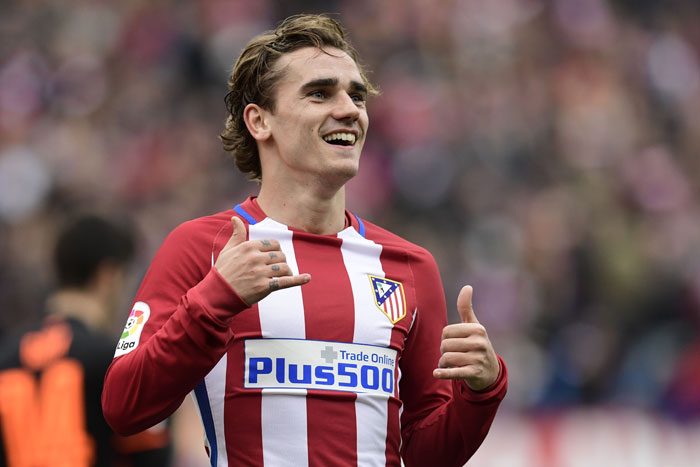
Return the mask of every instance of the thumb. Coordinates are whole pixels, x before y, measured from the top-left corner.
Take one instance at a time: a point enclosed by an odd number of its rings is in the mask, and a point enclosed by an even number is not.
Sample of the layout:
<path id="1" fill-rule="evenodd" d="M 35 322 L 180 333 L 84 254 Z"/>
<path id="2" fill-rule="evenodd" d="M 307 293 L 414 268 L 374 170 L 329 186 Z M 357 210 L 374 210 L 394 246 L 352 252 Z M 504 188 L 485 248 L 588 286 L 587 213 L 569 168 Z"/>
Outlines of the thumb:
<path id="1" fill-rule="evenodd" d="M 463 323 L 474 323 L 478 324 L 479 322 L 473 310 L 472 302 L 473 290 L 471 286 L 467 285 L 462 288 L 459 294 L 457 301 L 457 308 Z"/>
<path id="2" fill-rule="evenodd" d="M 246 230 L 244 225 L 241 219 L 236 216 L 232 216 L 231 221 L 233 229 L 233 232 L 230 238 L 224 248 L 231 248 L 236 246 L 246 240 Z"/>

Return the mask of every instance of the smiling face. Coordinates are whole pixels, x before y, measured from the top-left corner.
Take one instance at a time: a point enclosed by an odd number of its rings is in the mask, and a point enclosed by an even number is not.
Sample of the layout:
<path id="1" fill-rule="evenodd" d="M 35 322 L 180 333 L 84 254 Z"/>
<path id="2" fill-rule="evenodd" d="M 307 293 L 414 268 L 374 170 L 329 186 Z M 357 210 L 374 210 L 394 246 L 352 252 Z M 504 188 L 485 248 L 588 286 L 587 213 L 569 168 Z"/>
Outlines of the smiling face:
<path id="1" fill-rule="evenodd" d="M 357 65 L 351 57 L 339 49 L 306 47 L 283 55 L 275 66 L 283 74 L 276 85 L 274 111 L 261 111 L 268 128 L 264 138 L 258 139 L 263 167 L 263 182 L 281 175 L 293 177 L 306 184 L 311 176 L 316 182 L 341 186 L 357 173 L 360 156 L 368 126 L 368 117 L 366 108 L 367 90 Z"/>

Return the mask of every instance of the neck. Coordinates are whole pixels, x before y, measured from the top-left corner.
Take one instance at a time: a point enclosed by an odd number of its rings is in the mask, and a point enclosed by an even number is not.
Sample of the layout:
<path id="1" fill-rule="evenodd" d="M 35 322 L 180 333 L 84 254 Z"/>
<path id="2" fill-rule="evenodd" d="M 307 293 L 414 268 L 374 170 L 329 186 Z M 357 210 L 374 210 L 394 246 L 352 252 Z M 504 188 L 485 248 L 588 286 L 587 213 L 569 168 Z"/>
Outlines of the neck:
<path id="1" fill-rule="evenodd" d="M 78 289 L 63 289 L 56 292 L 50 296 L 47 302 L 47 309 L 49 313 L 76 319 L 82 322 L 88 327 L 96 330 L 105 329 L 107 326 L 107 310 L 104 304 L 92 294 Z"/>
<path id="2" fill-rule="evenodd" d="M 282 187 L 263 183 L 257 201 L 265 214 L 274 220 L 293 228 L 316 234 L 325 235 L 339 233 L 345 227 L 345 192 L 343 187 L 333 193 L 325 196 L 314 191 L 286 190 Z"/>

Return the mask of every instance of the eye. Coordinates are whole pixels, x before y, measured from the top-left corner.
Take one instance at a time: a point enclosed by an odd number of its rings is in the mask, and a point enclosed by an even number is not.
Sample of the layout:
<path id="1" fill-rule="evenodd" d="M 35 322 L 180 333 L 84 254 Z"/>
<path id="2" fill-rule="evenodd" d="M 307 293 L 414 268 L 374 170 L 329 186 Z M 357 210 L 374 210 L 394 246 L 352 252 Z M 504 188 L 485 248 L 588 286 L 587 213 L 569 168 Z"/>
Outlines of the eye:
<path id="1" fill-rule="evenodd" d="M 358 93 L 356 93 L 351 95 L 353 102 L 358 103 L 363 103 L 367 100 L 366 99 L 365 95 Z"/>
<path id="2" fill-rule="evenodd" d="M 316 90 L 309 93 L 308 96 L 315 99 L 324 99 L 327 97 L 326 93 L 322 90 Z"/>

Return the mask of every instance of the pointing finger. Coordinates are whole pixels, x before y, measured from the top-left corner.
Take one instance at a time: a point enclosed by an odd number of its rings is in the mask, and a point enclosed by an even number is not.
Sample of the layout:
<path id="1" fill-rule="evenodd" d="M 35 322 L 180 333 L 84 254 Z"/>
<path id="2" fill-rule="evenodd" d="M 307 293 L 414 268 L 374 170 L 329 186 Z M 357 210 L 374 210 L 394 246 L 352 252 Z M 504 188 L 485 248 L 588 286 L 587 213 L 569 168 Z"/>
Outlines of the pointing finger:
<path id="1" fill-rule="evenodd" d="M 285 276 L 272 278 L 269 283 L 269 287 L 270 291 L 272 291 L 303 285 L 307 283 L 311 280 L 311 275 L 307 273 L 293 276 Z"/>

